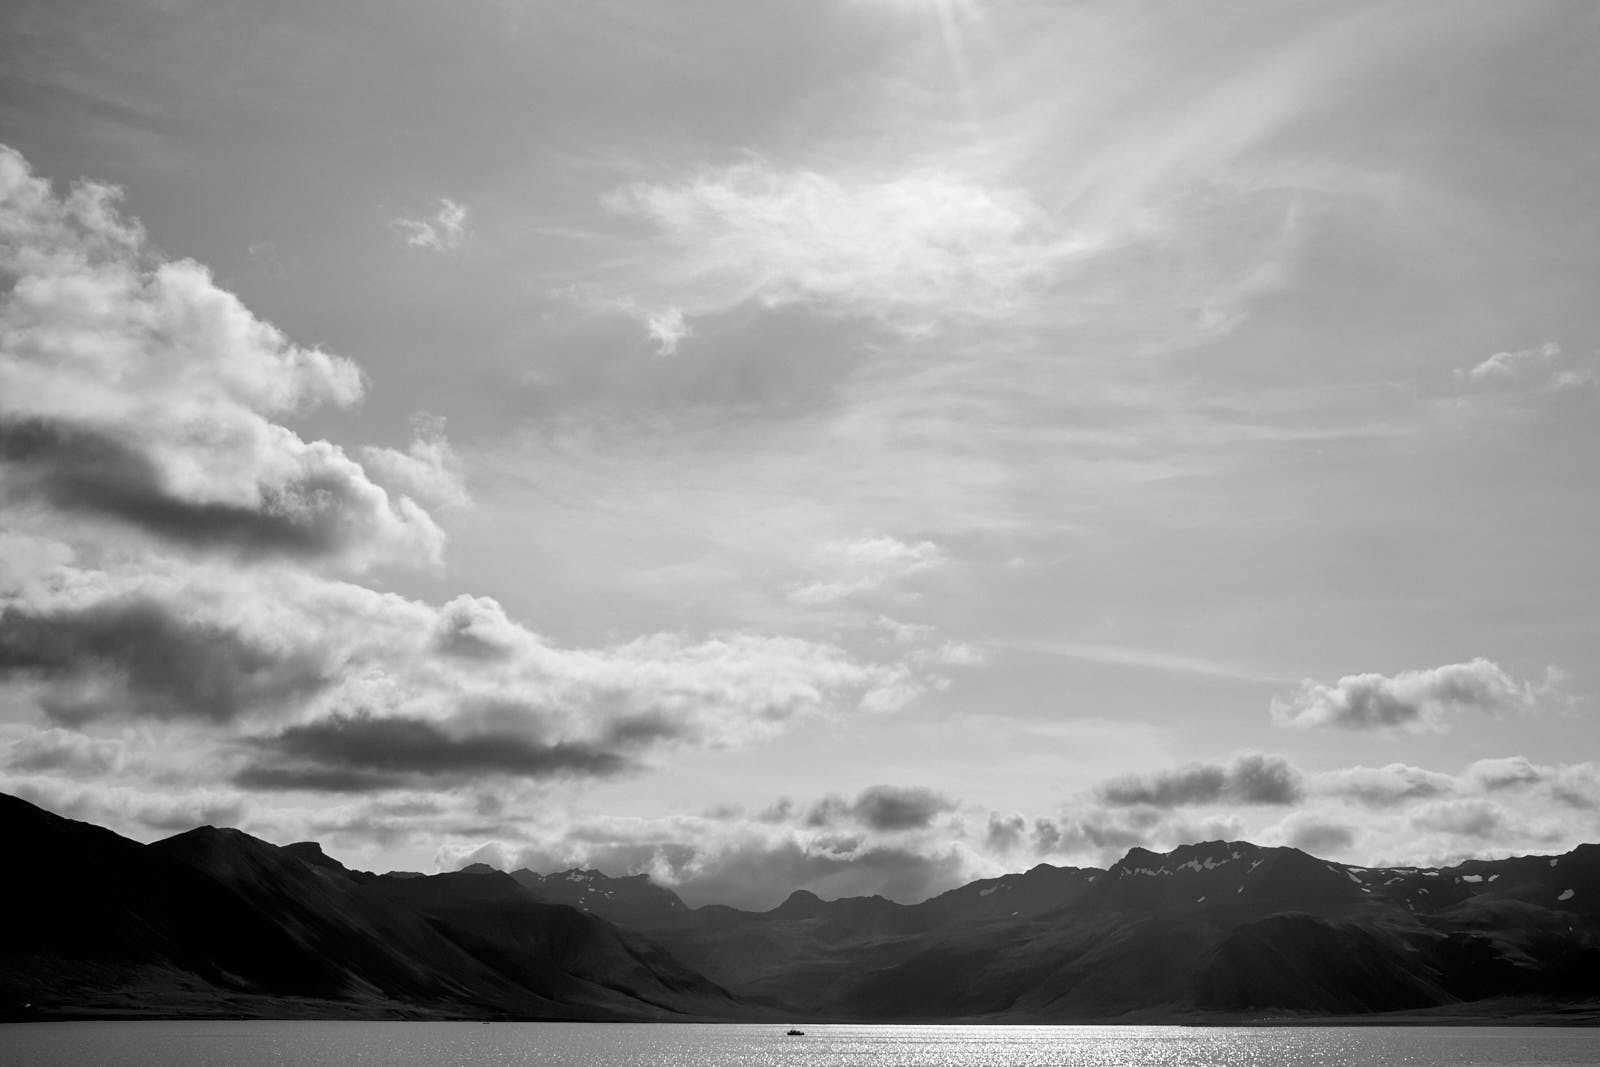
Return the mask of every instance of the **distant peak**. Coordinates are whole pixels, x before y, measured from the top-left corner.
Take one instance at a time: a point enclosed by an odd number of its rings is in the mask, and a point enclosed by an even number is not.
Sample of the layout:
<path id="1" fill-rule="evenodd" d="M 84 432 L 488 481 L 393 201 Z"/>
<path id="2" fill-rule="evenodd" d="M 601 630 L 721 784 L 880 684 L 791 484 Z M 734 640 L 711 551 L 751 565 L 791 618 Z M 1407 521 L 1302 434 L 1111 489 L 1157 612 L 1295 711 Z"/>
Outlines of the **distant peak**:
<path id="1" fill-rule="evenodd" d="M 786 914 L 797 914 L 806 915 L 814 913 L 824 905 L 822 899 L 809 890 L 800 889 L 793 891 L 775 911 Z"/>
<path id="2" fill-rule="evenodd" d="M 500 873 L 498 869 L 482 862 L 475 862 L 459 868 L 458 873 L 473 874 L 496 874 Z"/>

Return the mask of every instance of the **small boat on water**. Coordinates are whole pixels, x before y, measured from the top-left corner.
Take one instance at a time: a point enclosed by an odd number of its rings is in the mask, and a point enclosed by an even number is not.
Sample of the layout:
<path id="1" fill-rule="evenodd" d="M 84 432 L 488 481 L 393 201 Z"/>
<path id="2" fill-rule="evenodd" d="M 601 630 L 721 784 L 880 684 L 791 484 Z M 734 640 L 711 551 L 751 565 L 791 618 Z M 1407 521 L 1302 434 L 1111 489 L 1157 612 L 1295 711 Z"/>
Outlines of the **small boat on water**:
<path id="1" fill-rule="evenodd" d="M 791 1029 L 787 1031 L 786 1036 L 805 1036 L 804 1031 L 797 1029 Z"/>

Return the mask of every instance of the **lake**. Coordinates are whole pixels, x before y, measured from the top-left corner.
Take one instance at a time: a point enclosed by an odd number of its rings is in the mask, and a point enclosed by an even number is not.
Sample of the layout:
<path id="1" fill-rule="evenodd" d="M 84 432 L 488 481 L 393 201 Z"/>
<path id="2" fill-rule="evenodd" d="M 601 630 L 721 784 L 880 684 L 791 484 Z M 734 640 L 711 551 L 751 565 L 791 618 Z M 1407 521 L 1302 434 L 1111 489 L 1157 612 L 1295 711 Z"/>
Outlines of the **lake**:
<path id="1" fill-rule="evenodd" d="M 341 1067 L 545 1067 L 834 1067 L 838 1065 L 896 1065 L 900 1067 L 1015 1067 L 1179 1065 L 1186 1067 L 1362 1067 L 1504 1065 L 1592 1065 L 1600 1063 L 1600 1029 L 1485 1027 L 1267 1027 L 1238 1028 L 1037 1026 L 805 1026 L 805 1036 L 787 1037 L 782 1026 L 761 1025 L 239 1021 L 221 1022 L 140 1022 L 19 1023 L 0 1027 L 0 1062 L 10 1067 L 215 1067 L 291 1067 L 302 1064 L 337 1064 Z"/>

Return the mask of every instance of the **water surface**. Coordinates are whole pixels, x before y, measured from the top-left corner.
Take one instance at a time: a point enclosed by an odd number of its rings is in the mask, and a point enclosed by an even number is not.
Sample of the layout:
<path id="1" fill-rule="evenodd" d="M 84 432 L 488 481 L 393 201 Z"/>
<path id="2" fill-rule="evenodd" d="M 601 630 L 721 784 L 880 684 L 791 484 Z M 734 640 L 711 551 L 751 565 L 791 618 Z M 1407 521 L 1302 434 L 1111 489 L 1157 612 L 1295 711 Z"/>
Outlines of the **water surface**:
<path id="1" fill-rule="evenodd" d="M 355 1022 L 144 1022 L 23 1023 L 0 1027 L 0 1061 L 11 1067 L 215 1067 L 291 1067 L 302 1064 L 336 1064 L 340 1067 L 715 1067 L 831 1067 L 881 1065 L 900 1067 L 1138 1067 L 1163 1064 L 1190 1067 L 1398 1067 L 1457 1067 L 1523 1065 L 1589 1067 L 1600 1063 L 1600 1030 L 1569 1028 L 1453 1027 L 1351 1027 L 1239 1028 L 1025 1026 L 809 1026 L 804 1037 L 785 1037 L 782 1027 L 768 1025 Z"/>

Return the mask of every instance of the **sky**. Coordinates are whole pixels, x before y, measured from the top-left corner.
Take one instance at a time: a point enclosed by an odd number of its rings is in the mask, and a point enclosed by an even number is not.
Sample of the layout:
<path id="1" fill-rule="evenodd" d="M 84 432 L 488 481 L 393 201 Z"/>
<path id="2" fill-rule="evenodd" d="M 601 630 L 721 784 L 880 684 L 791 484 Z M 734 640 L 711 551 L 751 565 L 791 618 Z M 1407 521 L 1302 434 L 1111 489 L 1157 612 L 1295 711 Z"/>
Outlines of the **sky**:
<path id="1" fill-rule="evenodd" d="M 1600 562 L 1600 9 L 1572 2 L 1064 3 L 1027 0 L 767 0 L 286 3 L 14 0 L 0 14 L 0 790 L 148 841 L 209 822 L 281 842 L 315 838 L 352 867 L 436 871 L 468 863 L 649 874 L 691 902 L 771 907 L 795 889 L 909 900 L 1033 864 L 1106 865 L 1131 847 L 1241 838 L 1367 865 L 1558 851 L 1600 838 Z"/>

